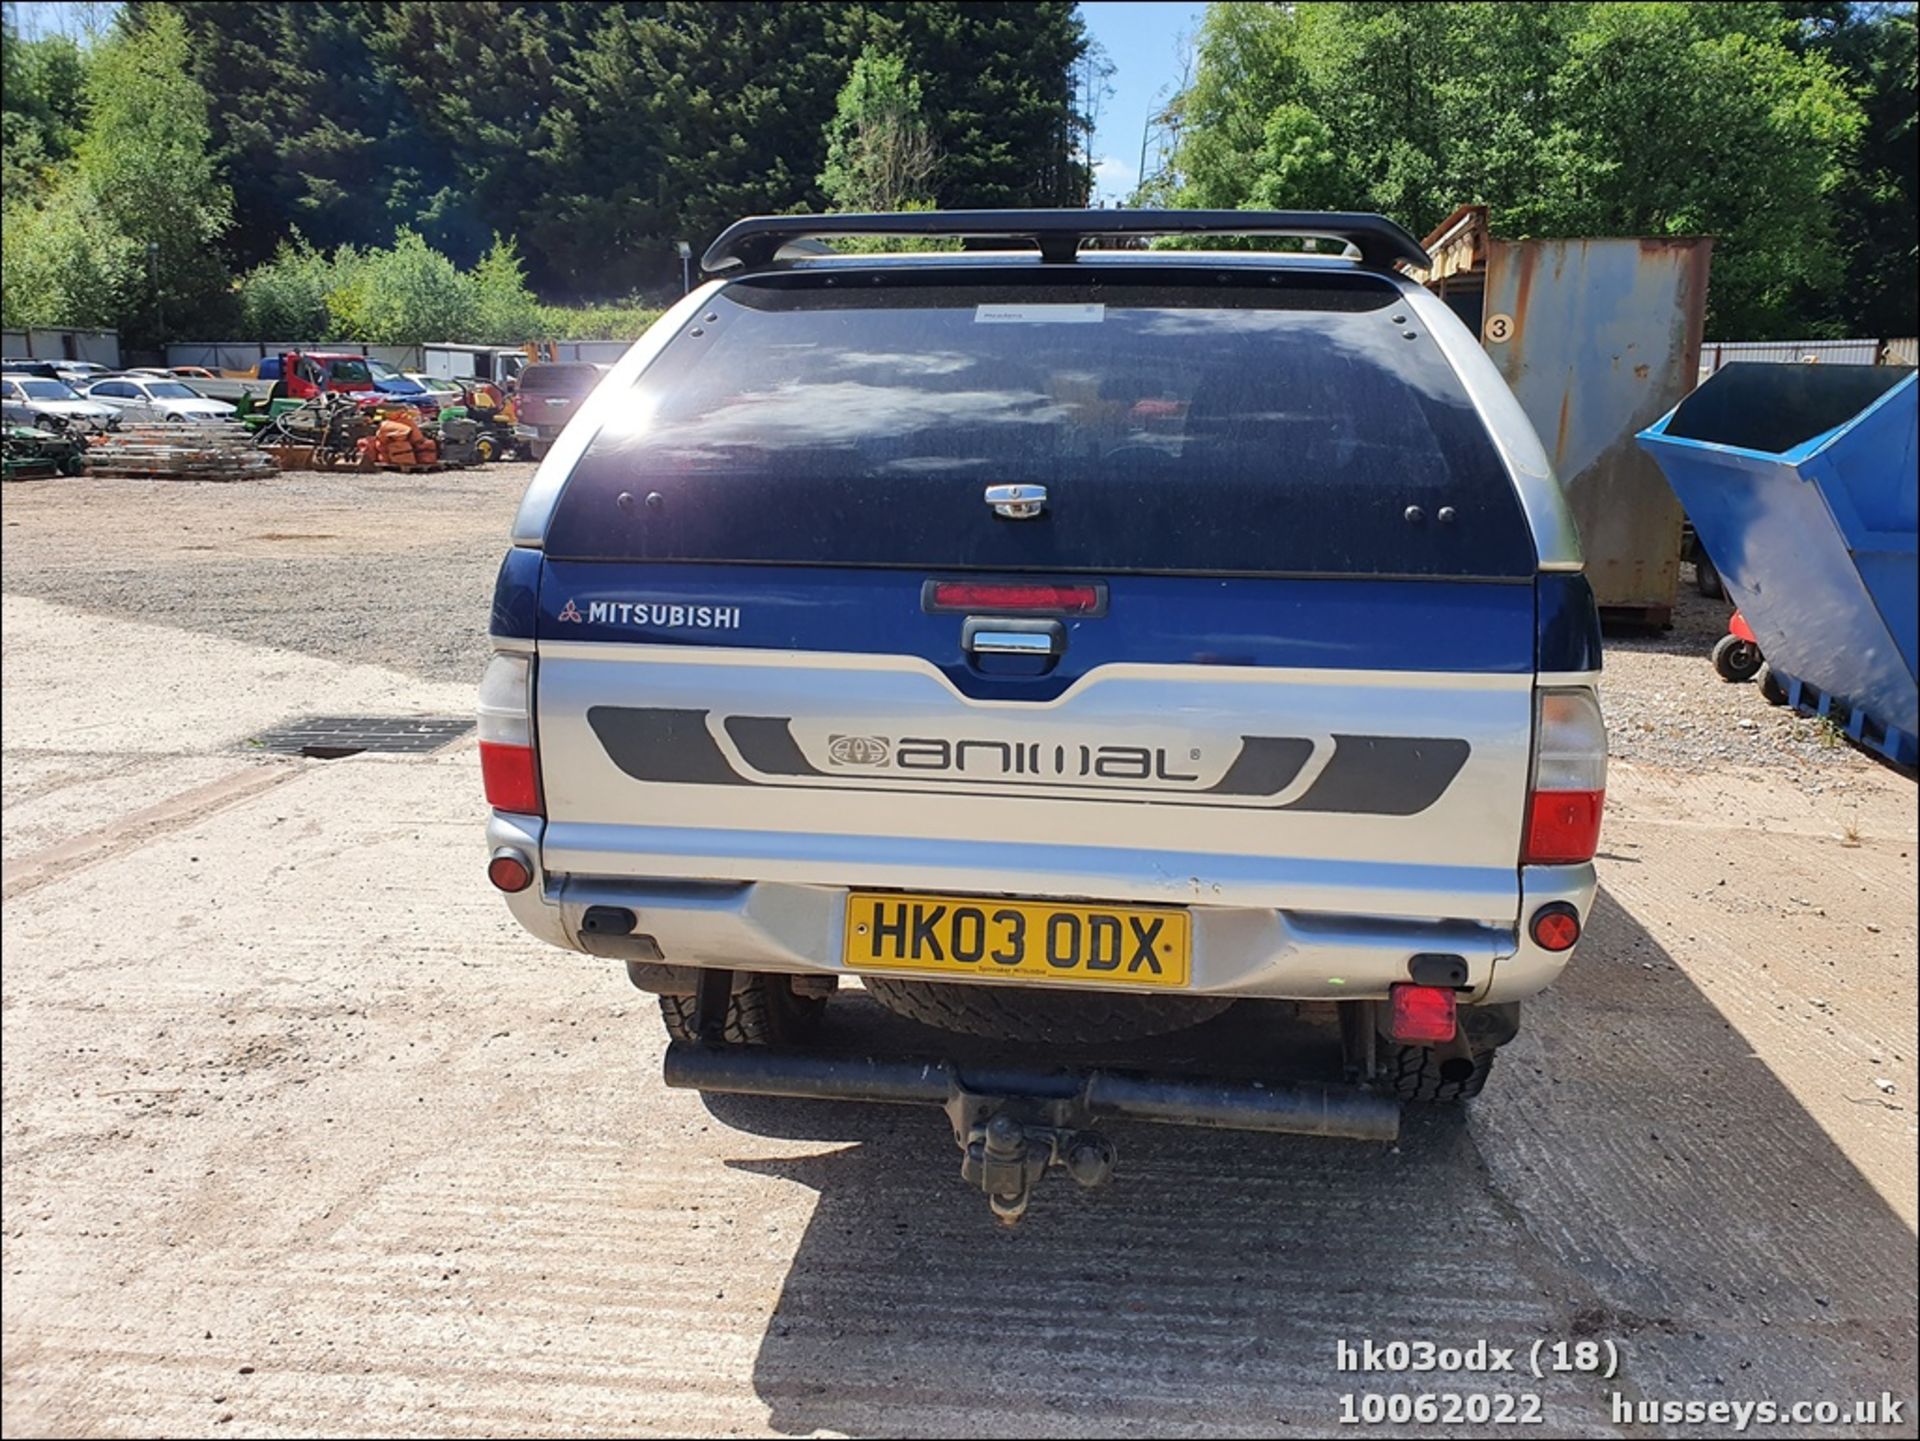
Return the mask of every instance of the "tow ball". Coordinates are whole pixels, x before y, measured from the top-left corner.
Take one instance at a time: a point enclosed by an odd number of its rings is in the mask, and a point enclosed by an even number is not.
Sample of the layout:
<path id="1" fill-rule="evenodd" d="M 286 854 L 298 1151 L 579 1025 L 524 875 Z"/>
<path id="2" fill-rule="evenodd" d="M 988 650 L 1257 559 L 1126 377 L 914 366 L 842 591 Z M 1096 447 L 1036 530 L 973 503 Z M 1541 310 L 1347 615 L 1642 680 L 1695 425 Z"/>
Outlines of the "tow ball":
<path id="1" fill-rule="evenodd" d="M 1050 1168 L 1060 1167 L 1083 1188 L 1094 1188 L 1111 1179 L 1116 1154 L 1110 1141 L 1098 1132 L 1023 1122 L 1005 1109 L 961 1132 L 956 1122 L 956 1136 L 962 1147 L 961 1179 L 984 1190 L 994 1215 L 1005 1225 L 1014 1225 L 1026 1214 L 1034 1186 Z M 961 1104 L 964 1097 L 956 1096 L 949 1108 Z M 966 1101 L 978 1102 L 981 1098 L 965 1097 Z"/>
<path id="2" fill-rule="evenodd" d="M 1398 1104 L 1354 1086 L 1333 1087 L 1086 1069 L 960 1064 L 943 1059 L 870 1055 L 726 1043 L 721 1028 L 731 988 L 728 971 L 703 970 L 695 996 L 694 1039 L 676 1039 L 667 1046 L 662 1078 L 669 1088 L 725 1093 L 940 1107 L 962 1152 L 961 1179 L 985 1192 L 995 1217 L 1010 1226 L 1025 1216 L 1035 1184 L 1056 1166 L 1084 1188 L 1100 1186 L 1111 1178 L 1115 1163 L 1114 1145 L 1091 1124 L 1103 1117 L 1185 1126 L 1390 1142 L 1398 1137 Z"/>

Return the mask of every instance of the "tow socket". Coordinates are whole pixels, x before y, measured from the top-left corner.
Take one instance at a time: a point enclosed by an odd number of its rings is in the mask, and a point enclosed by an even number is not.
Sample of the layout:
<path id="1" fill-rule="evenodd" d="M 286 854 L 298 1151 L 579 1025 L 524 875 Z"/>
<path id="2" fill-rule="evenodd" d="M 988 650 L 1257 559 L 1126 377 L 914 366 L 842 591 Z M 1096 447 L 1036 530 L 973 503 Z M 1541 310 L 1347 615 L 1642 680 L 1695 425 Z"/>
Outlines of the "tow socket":
<path id="1" fill-rule="evenodd" d="M 798 1098 L 935 1106 L 945 1110 L 962 1157 L 961 1178 L 985 1192 L 995 1215 L 1010 1226 L 1025 1214 L 1036 1182 L 1057 1166 L 1082 1186 L 1100 1186 L 1111 1177 L 1115 1162 L 1114 1145 L 1091 1125 L 1100 1116 L 1179 1125 L 1392 1142 L 1398 1135 L 1399 1109 L 1395 1101 L 1351 1087 L 1280 1085 L 1094 1070 L 1044 1070 L 1020 1067 L 960 1067 L 944 1061 L 843 1055 L 683 1040 L 667 1046 L 664 1083 L 679 1089 Z"/>

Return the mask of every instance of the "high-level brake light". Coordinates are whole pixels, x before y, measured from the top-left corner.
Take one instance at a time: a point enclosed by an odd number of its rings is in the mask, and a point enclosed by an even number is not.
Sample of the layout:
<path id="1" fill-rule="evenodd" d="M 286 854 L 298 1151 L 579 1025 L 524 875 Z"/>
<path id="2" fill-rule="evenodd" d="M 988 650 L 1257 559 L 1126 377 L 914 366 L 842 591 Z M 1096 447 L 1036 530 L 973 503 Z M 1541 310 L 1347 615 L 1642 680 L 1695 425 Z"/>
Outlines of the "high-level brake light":
<path id="1" fill-rule="evenodd" d="M 1092 584 L 1065 584 L 1010 582 L 938 581 L 930 583 L 926 600 L 928 610 L 1059 615 L 1088 615 L 1100 613 L 1103 604 L 1102 587 Z"/>

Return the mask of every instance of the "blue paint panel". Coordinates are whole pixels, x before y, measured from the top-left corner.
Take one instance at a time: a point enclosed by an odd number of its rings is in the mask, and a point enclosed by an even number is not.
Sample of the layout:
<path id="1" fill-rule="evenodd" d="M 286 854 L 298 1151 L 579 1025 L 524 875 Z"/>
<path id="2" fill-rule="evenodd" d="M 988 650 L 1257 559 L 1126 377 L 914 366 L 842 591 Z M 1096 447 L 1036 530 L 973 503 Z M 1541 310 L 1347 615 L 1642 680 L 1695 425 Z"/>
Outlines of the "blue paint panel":
<path id="1" fill-rule="evenodd" d="M 541 579 L 539 639 L 919 655 L 939 667 L 962 693 L 977 699 L 1051 699 L 1096 666 L 1131 663 L 1520 674 L 1532 671 L 1536 647 L 1535 587 L 1529 583 L 1325 579 L 1223 580 L 1192 577 L 1117 576 L 1109 578 L 1109 609 L 1103 617 L 1066 617 L 1067 650 L 1050 674 L 983 675 L 961 650 L 963 614 L 929 614 L 922 609 L 923 572 L 914 571 L 548 561 Z"/>
<path id="2" fill-rule="evenodd" d="M 543 557 L 540 551 L 516 547 L 509 550 L 503 559 L 497 576 L 489 628 L 490 635 L 531 640 L 535 637 L 538 614 L 538 594 Z"/>
<path id="3" fill-rule="evenodd" d="M 1582 573 L 1543 573 L 1537 580 L 1538 621 L 1537 669 L 1544 674 L 1598 671 L 1602 665 L 1601 632 L 1598 611 L 1591 585 Z"/>

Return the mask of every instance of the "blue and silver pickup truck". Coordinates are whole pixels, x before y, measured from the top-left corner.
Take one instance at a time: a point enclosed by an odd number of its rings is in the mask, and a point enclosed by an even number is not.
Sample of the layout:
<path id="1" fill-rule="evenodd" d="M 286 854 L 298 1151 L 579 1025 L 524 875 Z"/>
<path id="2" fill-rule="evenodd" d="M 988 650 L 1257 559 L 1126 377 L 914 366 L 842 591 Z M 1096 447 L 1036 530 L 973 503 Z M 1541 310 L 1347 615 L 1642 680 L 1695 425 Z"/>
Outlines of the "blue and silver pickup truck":
<path id="1" fill-rule="evenodd" d="M 1101 1116 L 1369 1138 L 1394 1136 L 1401 1103 L 1475 1096 L 1520 1009 L 1564 967 L 1589 913 L 1605 780 L 1598 621 L 1568 512 L 1535 432 L 1470 331 L 1398 266 L 1427 264 L 1412 237 L 1380 216 L 1297 212 L 1015 211 L 775 217 L 739 221 L 705 255 L 706 283 L 665 314 L 604 379 L 553 445 L 521 505 L 496 590 L 479 722 L 492 881 L 526 929 L 549 943 L 619 960 L 664 1009 L 668 1084 L 707 1090 L 924 1103 L 946 1108 L 970 1178 L 1010 1220 L 1051 1165 L 1093 1185 L 1113 1167 Z M 1316 1085 L 1060 1064 L 1060 1048 L 1208 1025 L 1237 1002 L 1323 1002 L 1338 1016 L 1345 1076 Z M 853 1054 L 812 1039 L 838 985 L 855 979 L 878 1004 L 939 1028 L 1016 1046 L 1028 1065 Z M 1145 248 L 1146 237 L 1213 234 L 1330 238 L 1346 253 Z M 928 253 L 834 253 L 845 235 L 939 237 Z"/>

